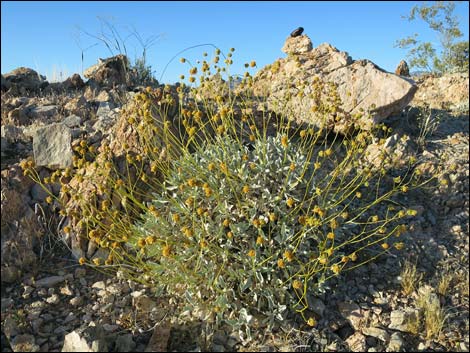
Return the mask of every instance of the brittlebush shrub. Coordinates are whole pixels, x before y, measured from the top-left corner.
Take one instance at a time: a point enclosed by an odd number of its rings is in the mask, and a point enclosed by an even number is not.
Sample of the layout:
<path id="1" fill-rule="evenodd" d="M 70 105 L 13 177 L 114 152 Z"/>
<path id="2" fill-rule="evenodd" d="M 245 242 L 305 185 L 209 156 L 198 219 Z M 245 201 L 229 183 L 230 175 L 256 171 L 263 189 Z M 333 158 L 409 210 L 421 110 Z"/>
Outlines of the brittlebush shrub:
<path id="1" fill-rule="evenodd" d="M 180 106 L 175 118 L 168 118 L 152 88 L 136 95 L 136 110 L 128 121 L 143 131 L 153 124 L 149 138 L 141 139 L 143 153 L 124 161 L 141 173 L 135 176 L 146 186 L 137 188 L 135 182 L 122 175 L 117 179 L 110 175 L 107 181 L 121 202 L 131 200 L 121 208 L 105 201 L 95 206 L 89 202 L 87 215 L 71 215 L 86 223 L 89 239 L 108 251 L 107 261 L 80 259 L 80 263 L 106 271 L 119 271 L 123 275 L 153 287 L 160 293 L 184 300 L 180 313 L 190 310 L 203 312 L 207 320 L 249 330 L 252 316 L 261 314 L 270 328 L 275 321 L 282 321 L 291 312 L 298 312 L 308 325 L 315 325 L 315 320 L 309 312 L 311 294 L 328 291 L 328 279 L 366 263 L 389 251 L 401 250 L 404 244 L 400 238 L 406 230 L 405 219 L 417 213 L 392 200 L 428 183 L 431 179 L 422 179 L 413 158 L 404 162 L 403 170 L 389 170 L 385 156 L 382 164 L 367 162 L 366 148 L 388 129 L 379 126 L 376 130 L 345 137 L 317 126 L 295 124 L 284 116 L 275 116 L 253 109 L 254 104 L 263 105 L 263 101 L 242 93 L 251 92 L 252 77 L 246 74 L 241 86 L 246 88 L 236 93 L 227 86 L 224 97 L 210 91 L 212 74 L 205 60 L 200 69 L 200 81 L 208 85 L 178 86 Z M 161 163 L 161 151 L 173 151 L 171 163 Z M 30 162 L 25 162 L 25 172 L 40 182 Z M 321 111 L 326 122 L 336 109 L 330 107 Z M 193 84 L 198 69 L 191 66 L 189 80 Z M 129 220 L 129 206 L 134 209 L 133 218 Z M 219 83 L 222 70 L 218 67 L 216 74 Z M 338 104 L 336 97 L 324 105 Z M 144 173 L 144 165 L 149 166 L 151 174 Z M 228 67 L 232 60 L 225 59 Z"/>

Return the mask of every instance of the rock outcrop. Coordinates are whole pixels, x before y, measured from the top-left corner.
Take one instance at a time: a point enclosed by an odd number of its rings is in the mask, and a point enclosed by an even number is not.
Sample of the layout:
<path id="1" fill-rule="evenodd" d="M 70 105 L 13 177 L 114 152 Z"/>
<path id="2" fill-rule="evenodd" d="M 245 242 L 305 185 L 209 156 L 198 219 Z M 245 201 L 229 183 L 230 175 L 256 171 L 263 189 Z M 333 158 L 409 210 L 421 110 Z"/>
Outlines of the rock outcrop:
<path id="1" fill-rule="evenodd" d="M 293 38 L 288 38 L 283 50 L 291 54 L 287 58 L 278 60 L 264 68 L 254 77 L 254 94 L 268 97 L 269 108 L 277 113 L 286 114 L 299 122 L 308 122 L 320 127 L 331 129 L 341 133 L 346 133 L 352 128 L 369 129 L 391 115 L 400 112 L 412 99 L 417 87 L 414 81 L 386 72 L 368 60 L 353 61 L 349 55 L 326 43 L 310 50 L 311 43 L 306 35 Z"/>
<path id="2" fill-rule="evenodd" d="M 35 70 L 28 68 L 24 67 L 20 67 L 4 75 L 5 83 L 1 86 L 5 85 L 5 88 L 10 87 L 22 88 L 27 91 L 36 91 L 45 87 L 48 85 L 45 76 L 38 74 Z"/>
<path id="3" fill-rule="evenodd" d="M 408 64 L 405 62 L 407 61 L 401 60 L 395 71 L 395 74 L 401 76 L 410 77 L 410 74 Z"/>
<path id="4" fill-rule="evenodd" d="M 84 75 L 87 79 L 93 80 L 97 83 L 102 86 L 112 87 L 116 85 L 125 84 L 128 82 L 129 77 L 128 73 L 129 73 L 130 64 L 128 58 L 124 55 L 120 54 L 110 58 L 104 59 L 99 59 L 99 63 L 85 70 Z"/>

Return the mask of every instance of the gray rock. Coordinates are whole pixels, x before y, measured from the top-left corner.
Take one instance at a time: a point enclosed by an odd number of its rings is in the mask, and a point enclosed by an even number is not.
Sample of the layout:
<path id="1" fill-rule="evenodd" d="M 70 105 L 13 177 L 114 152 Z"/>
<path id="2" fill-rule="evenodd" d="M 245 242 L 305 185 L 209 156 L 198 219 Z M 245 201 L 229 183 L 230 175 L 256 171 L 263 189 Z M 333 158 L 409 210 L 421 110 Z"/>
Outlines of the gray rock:
<path id="1" fill-rule="evenodd" d="M 339 302 L 338 305 L 338 309 L 341 314 L 351 325 L 356 331 L 361 329 L 365 318 L 361 311 L 360 307 L 354 303 L 343 302 Z"/>
<path id="2" fill-rule="evenodd" d="M 41 106 L 35 107 L 29 110 L 28 115 L 30 118 L 35 119 L 40 119 L 45 120 L 49 119 L 58 114 L 58 106 L 56 105 L 47 105 L 45 106 Z"/>
<path id="3" fill-rule="evenodd" d="M 380 328 L 374 327 L 368 327 L 362 329 L 362 333 L 367 336 L 369 336 L 377 338 L 384 342 L 388 342 L 389 338 L 390 340 L 390 335 L 388 334 L 386 330 Z"/>
<path id="4" fill-rule="evenodd" d="M 69 303 L 73 306 L 78 306 L 82 305 L 83 301 L 83 297 L 79 296 L 80 297 L 75 297 L 71 299 L 70 299 Z"/>
<path id="5" fill-rule="evenodd" d="M 109 115 L 114 106 L 112 103 L 108 102 L 100 102 L 98 109 L 96 113 L 97 117 L 105 116 Z"/>
<path id="6" fill-rule="evenodd" d="M 64 344 L 61 352 L 108 352 L 108 346 L 105 339 L 104 332 L 102 328 L 98 326 L 90 326 L 88 327 L 80 328 L 64 336 Z"/>
<path id="7" fill-rule="evenodd" d="M 1 298 L 1 313 L 3 313 L 8 309 L 13 306 L 14 302 L 15 301 L 11 298 Z"/>
<path id="8" fill-rule="evenodd" d="M 403 350 L 404 344 L 405 343 L 401 334 L 397 332 L 396 332 L 391 335 L 390 341 L 387 347 L 386 351 L 389 352 L 398 352 Z"/>
<path id="9" fill-rule="evenodd" d="M 37 201 L 44 201 L 49 194 L 49 193 L 44 190 L 43 186 L 39 185 L 40 184 L 34 183 L 30 191 L 31 196 L 32 200 Z"/>
<path id="10" fill-rule="evenodd" d="M 76 115 L 71 114 L 73 115 L 70 115 L 63 120 L 63 124 L 70 128 L 76 127 L 80 126 L 82 120 L 83 119 Z"/>
<path id="11" fill-rule="evenodd" d="M 133 340 L 132 334 L 123 334 L 125 335 L 120 335 L 116 338 L 115 347 L 115 351 L 118 352 L 128 352 L 133 351 L 136 346 L 136 344 Z"/>
<path id="12" fill-rule="evenodd" d="M 40 348 L 35 342 L 35 340 L 34 336 L 27 334 L 22 334 L 24 335 L 20 335 L 16 336 L 11 342 L 10 341 L 13 352 L 38 352 Z"/>
<path id="13" fill-rule="evenodd" d="M 17 321 L 10 316 L 6 316 L 3 323 L 2 328 L 3 333 L 4 333 L 7 338 L 10 338 L 17 335 L 19 331 L 18 330 L 18 326 Z"/>
<path id="14" fill-rule="evenodd" d="M 106 285 L 104 281 L 99 281 L 94 283 L 93 282 L 92 288 L 103 290 L 106 289 Z"/>
<path id="15" fill-rule="evenodd" d="M 405 332 L 411 332 L 409 323 L 418 320 L 419 314 L 418 310 L 409 308 L 405 310 L 395 310 L 391 312 L 390 317 L 391 321 L 388 328 Z"/>
<path id="16" fill-rule="evenodd" d="M 317 297 L 311 297 L 309 301 L 309 307 L 313 312 L 321 317 L 323 317 L 324 312 L 326 308 L 326 307 L 322 300 Z"/>
<path id="17" fill-rule="evenodd" d="M 63 124 L 53 124 L 36 129 L 33 138 L 33 150 L 35 162 L 39 166 L 45 166 L 52 169 L 59 169 L 73 166 L 72 159 L 73 153 L 71 145 L 71 136 L 70 129 Z"/>
<path id="18" fill-rule="evenodd" d="M 64 276 L 49 276 L 51 277 L 46 277 L 39 280 L 35 281 L 34 285 L 38 288 L 42 287 L 43 288 L 49 288 L 54 286 L 64 281 Z"/>

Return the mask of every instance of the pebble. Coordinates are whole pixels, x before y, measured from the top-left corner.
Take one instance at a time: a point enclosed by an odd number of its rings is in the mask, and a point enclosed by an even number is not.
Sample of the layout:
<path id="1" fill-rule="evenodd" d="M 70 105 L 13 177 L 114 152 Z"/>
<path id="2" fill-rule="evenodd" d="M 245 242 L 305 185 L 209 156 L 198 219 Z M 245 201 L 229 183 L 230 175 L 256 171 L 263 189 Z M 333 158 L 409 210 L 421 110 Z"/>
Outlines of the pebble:
<path id="1" fill-rule="evenodd" d="M 60 299 L 58 295 L 57 294 L 53 294 L 52 296 L 46 299 L 46 302 L 50 304 L 58 304 L 60 301 Z"/>

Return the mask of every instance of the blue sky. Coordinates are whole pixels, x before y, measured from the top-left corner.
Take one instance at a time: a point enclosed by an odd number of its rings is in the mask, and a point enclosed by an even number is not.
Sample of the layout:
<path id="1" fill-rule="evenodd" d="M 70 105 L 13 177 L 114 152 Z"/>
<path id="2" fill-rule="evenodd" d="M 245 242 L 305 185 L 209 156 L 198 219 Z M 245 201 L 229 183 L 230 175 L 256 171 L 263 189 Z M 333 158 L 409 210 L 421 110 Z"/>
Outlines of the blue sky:
<path id="1" fill-rule="evenodd" d="M 394 47 L 395 40 L 420 32 L 420 39 L 439 43 L 435 33 L 421 20 L 410 22 L 400 17 L 409 13 L 411 8 L 421 2 L 409 1 L 377 2 L 324 2 L 224 1 L 204 2 L 114 1 L 110 2 L 92 1 L 33 1 L 1 1 L 1 72 L 6 73 L 19 66 L 30 67 L 47 76 L 49 80 L 64 78 L 82 70 L 81 48 L 85 49 L 83 64 L 84 69 L 96 63 L 99 57 L 104 58 L 112 55 L 101 42 L 86 35 L 84 31 L 97 35 L 101 30 L 100 17 L 113 24 L 122 37 L 128 36 L 131 26 L 145 39 L 155 35 L 159 38 L 148 50 L 148 63 L 152 65 L 156 78 L 160 79 L 164 68 L 175 54 L 189 47 L 207 43 L 215 45 L 225 52 L 234 47 L 234 64 L 231 72 L 243 74 L 244 70 L 243 63 L 255 60 L 260 68 L 285 55 L 280 49 L 291 31 L 299 26 L 303 27 L 315 46 L 327 42 L 351 55 L 353 59 L 369 59 L 386 70 L 393 71 L 401 59 L 405 57 L 407 51 Z M 193 61 L 200 59 L 205 51 L 212 55 L 213 47 L 199 47 L 186 51 L 169 64 L 162 78 L 163 82 L 175 82 L 182 73 L 187 74 L 188 67 L 181 64 L 178 59 L 183 56 Z M 457 4 L 455 13 L 458 17 L 465 37 L 468 41 L 469 21 L 468 17 L 469 5 L 466 1 Z M 135 40 L 128 39 L 126 43 L 129 56 L 132 61 L 141 54 L 142 49 Z"/>

